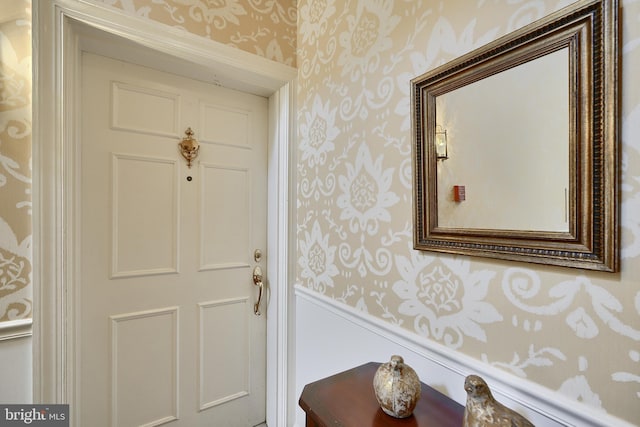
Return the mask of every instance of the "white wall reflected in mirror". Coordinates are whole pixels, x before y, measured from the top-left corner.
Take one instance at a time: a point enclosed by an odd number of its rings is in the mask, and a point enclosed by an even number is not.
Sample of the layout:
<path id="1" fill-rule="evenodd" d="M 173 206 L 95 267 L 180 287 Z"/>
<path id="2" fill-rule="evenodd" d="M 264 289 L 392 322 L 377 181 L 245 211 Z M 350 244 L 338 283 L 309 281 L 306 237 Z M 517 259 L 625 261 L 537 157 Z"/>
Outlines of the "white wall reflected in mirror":
<path id="1" fill-rule="evenodd" d="M 475 229 L 519 230 L 569 232 L 569 142 L 570 138 L 569 95 L 569 48 L 563 48 L 436 97 L 436 124 L 447 131 L 448 159 L 437 161 L 438 227 Z M 457 202 L 454 197 L 454 186 L 465 186 L 465 199 Z"/>

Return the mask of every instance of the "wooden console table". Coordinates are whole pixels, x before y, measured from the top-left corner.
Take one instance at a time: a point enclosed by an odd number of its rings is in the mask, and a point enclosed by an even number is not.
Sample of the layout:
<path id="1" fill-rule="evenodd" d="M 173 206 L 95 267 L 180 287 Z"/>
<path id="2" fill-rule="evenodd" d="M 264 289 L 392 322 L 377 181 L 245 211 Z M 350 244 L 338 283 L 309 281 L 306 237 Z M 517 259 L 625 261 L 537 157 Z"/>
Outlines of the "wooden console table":
<path id="1" fill-rule="evenodd" d="M 396 419 L 384 413 L 377 402 L 373 388 L 373 378 L 380 363 L 371 362 L 352 369 L 306 385 L 300 397 L 299 404 L 306 414 L 306 427 L 395 427 L 402 426 L 425 427 L 462 427 L 464 407 L 436 390 L 422 383 L 421 397 L 412 415 L 404 419 Z"/>

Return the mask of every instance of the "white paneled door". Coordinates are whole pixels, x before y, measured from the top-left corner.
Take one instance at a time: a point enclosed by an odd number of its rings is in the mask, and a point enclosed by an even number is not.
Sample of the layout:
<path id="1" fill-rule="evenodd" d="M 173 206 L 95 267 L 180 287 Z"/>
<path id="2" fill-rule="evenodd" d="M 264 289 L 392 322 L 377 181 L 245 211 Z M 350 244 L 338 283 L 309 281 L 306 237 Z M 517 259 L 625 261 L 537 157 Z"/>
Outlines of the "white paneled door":
<path id="1" fill-rule="evenodd" d="M 79 426 L 152 426 L 167 423 L 178 426 L 253 426 L 265 421 L 265 316 L 253 313 L 260 289 L 253 282 L 254 267 L 259 266 L 265 272 L 266 220 L 267 99 L 85 52 L 82 62 L 80 237 L 81 253 L 79 300 L 77 371 Z M 189 127 L 201 147 L 190 169 L 177 147 Z M 256 260 L 255 249 L 262 250 L 263 256 Z M 267 312 L 263 298 L 259 311 Z"/>

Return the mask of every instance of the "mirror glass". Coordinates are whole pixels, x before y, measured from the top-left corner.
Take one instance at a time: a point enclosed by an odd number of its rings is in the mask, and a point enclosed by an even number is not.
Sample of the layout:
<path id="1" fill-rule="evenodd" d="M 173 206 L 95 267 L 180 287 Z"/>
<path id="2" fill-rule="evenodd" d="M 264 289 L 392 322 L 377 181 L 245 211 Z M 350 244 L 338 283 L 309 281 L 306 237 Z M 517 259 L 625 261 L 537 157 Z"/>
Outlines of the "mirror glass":
<path id="1" fill-rule="evenodd" d="M 437 161 L 438 227 L 569 232 L 568 196 L 569 192 L 569 53 L 567 47 L 536 59 L 435 97 L 436 132 L 447 132 L 447 158 Z M 455 196 L 455 186 L 465 187 L 464 201 Z"/>
<path id="2" fill-rule="evenodd" d="M 411 80 L 413 139 L 414 249 L 486 257 L 613 272 L 619 270 L 618 123 L 618 0 L 579 0 L 552 14 Z"/>

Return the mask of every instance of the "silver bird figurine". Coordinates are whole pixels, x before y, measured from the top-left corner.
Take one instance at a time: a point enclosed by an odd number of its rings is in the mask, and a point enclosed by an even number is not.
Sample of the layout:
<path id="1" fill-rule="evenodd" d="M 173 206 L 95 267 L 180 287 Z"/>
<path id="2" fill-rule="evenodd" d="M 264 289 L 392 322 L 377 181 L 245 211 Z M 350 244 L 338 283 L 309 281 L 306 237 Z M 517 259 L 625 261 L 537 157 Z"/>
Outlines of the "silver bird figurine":
<path id="1" fill-rule="evenodd" d="M 497 401 L 493 396 L 486 382 L 480 377 L 476 375 L 470 375 L 466 377 L 464 387 L 467 393 L 467 397 L 464 415 L 463 427 L 534 427 L 534 425 L 520 414 L 506 407 Z"/>

